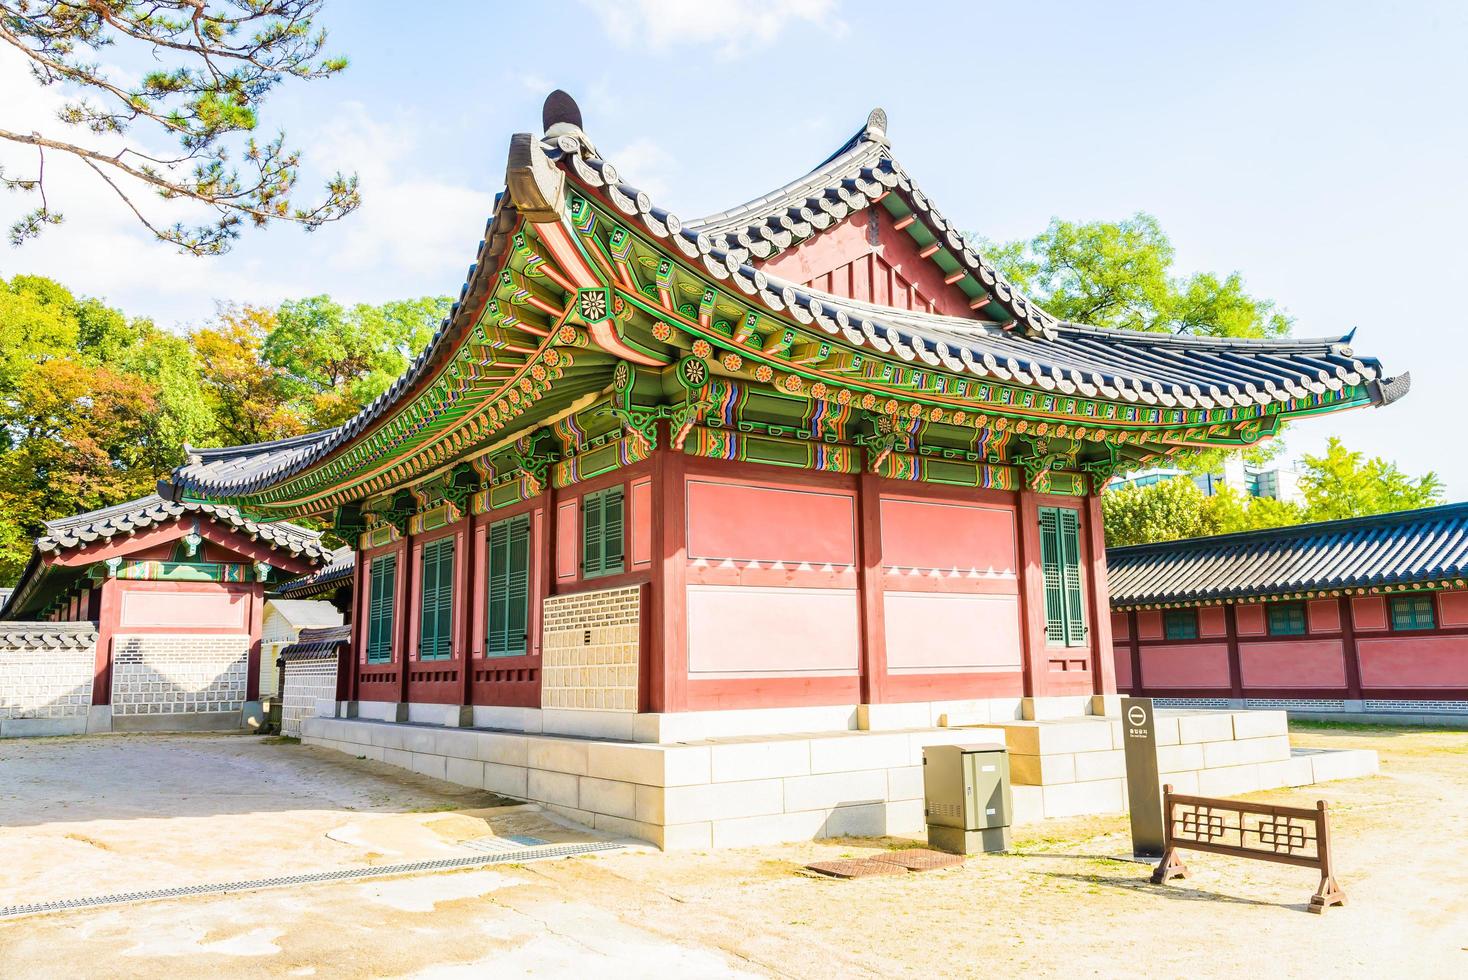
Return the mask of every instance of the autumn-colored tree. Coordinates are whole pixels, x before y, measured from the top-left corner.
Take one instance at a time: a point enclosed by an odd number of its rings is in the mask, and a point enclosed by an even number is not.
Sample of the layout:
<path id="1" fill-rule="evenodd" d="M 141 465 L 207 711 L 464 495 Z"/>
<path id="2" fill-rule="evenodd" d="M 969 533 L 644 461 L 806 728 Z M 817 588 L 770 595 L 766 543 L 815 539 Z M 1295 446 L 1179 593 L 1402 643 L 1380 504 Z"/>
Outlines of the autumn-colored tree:
<path id="1" fill-rule="evenodd" d="M 223 307 L 215 322 L 193 333 L 192 344 L 201 368 L 203 388 L 218 427 L 215 439 L 224 444 L 246 444 L 288 437 L 307 431 L 304 417 L 290 402 L 285 375 L 263 359 L 262 350 L 277 321 L 273 310 L 256 306 Z"/>

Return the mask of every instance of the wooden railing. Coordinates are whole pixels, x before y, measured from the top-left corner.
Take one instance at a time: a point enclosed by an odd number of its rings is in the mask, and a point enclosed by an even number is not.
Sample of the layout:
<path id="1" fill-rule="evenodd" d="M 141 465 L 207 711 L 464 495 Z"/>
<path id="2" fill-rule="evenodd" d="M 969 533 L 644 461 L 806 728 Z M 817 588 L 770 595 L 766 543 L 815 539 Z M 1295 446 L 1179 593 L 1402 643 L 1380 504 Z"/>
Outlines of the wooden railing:
<path id="1" fill-rule="evenodd" d="M 1309 912 L 1322 913 L 1329 905 L 1345 905 L 1345 895 L 1334 878 L 1331 861 L 1328 807 L 1326 801 L 1318 801 L 1314 809 L 1249 803 L 1226 799 L 1177 795 L 1171 785 L 1164 786 L 1164 854 L 1150 881 L 1157 885 L 1189 874 L 1177 852 L 1180 848 L 1318 869 L 1321 883 L 1310 901 Z"/>

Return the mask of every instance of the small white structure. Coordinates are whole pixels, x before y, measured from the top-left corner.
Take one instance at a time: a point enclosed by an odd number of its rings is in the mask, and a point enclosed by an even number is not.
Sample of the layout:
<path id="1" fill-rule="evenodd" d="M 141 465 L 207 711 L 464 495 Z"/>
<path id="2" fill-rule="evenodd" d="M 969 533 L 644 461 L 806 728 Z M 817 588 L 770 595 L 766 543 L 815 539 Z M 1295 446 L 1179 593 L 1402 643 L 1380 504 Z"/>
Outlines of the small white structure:
<path id="1" fill-rule="evenodd" d="M 274 697 L 280 694 L 278 659 L 284 649 L 298 641 L 302 629 L 341 626 L 344 621 L 342 613 L 329 602 L 316 600 L 270 599 L 264 607 L 261 631 L 260 697 Z"/>

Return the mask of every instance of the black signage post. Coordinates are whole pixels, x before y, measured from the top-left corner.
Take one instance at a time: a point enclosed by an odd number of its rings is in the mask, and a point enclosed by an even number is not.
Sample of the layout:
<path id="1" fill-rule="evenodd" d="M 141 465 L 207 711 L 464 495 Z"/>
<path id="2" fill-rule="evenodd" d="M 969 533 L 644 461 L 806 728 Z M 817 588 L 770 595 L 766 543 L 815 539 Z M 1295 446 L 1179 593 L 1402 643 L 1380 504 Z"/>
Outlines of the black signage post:
<path id="1" fill-rule="evenodd" d="M 1123 739 L 1134 856 L 1153 858 L 1161 857 L 1164 850 L 1164 831 L 1156 736 L 1152 698 L 1121 698 Z"/>

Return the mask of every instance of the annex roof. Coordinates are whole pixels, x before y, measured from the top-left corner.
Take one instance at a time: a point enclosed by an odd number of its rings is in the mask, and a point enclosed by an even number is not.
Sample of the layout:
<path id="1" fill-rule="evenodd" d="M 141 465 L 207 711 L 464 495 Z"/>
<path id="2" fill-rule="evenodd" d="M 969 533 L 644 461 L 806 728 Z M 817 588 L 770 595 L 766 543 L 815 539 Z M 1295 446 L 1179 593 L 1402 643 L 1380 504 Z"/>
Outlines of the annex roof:
<path id="1" fill-rule="evenodd" d="M 333 552 L 328 564 L 310 574 L 287 581 L 276 590 L 276 595 L 287 600 L 302 600 L 334 590 L 351 578 L 355 568 L 355 551 L 348 546 Z"/>
<path id="2" fill-rule="evenodd" d="M 98 638 L 98 624 L 91 622 L 36 622 L 0 621 L 0 651 L 76 650 L 94 648 Z"/>
<path id="3" fill-rule="evenodd" d="M 316 658 L 334 653 L 340 645 L 350 643 L 352 628 L 349 624 L 322 628 L 308 628 L 302 630 L 297 642 L 282 648 L 280 656 L 287 661 Z"/>
<path id="4" fill-rule="evenodd" d="M 507 191 L 501 195 L 459 299 L 427 347 L 392 387 L 350 421 L 334 429 L 269 443 L 220 449 L 188 449 L 188 459 L 159 490 L 171 497 L 243 501 L 352 453 L 363 438 L 400 421 L 404 439 L 424 428 L 406 421 L 407 399 L 421 391 L 459 351 L 486 299 L 502 281 L 499 260 L 523 214 L 547 222 L 546 210 L 561 206 L 560 191 L 544 192 L 554 181 L 568 181 L 606 201 L 675 258 L 778 316 L 875 359 L 964 378 L 1010 383 L 1043 392 L 1103 399 L 1123 404 L 1206 409 L 1279 405 L 1350 389 L 1365 391 L 1354 403 L 1385 404 L 1407 393 L 1410 376 L 1387 377 L 1378 360 L 1356 354 L 1349 335 L 1316 339 L 1224 339 L 1098 328 L 1057 320 L 1021 295 L 934 206 L 890 154 L 884 113 L 877 110 L 858 133 L 811 173 L 734 208 L 685 223 L 621 176 L 582 131 L 579 112 L 562 92 L 547 101 L 544 136 L 513 138 Z M 932 238 L 932 261 L 958 268 L 993 318 L 967 319 L 864 303 L 780 279 L 757 267 L 763 260 L 818 234 L 846 213 L 870 206 L 893 193 L 919 220 L 913 226 Z M 370 463 L 351 456 L 352 468 Z"/>
<path id="5" fill-rule="evenodd" d="M 1111 549 L 1106 553 L 1112 608 L 1175 604 L 1187 605 L 1226 599 L 1260 598 L 1326 591 L 1458 583 L 1468 574 L 1468 502 L 1396 513 Z"/>
<path id="6" fill-rule="evenodd" d="M 273 609 L 292 626 L 298 628 L 333 627 L 341 624 L 342 613 L 328 602 L 305 599 L 293 599 L 275 598 L 268 601 L 268 606 Z"/>
<path id="7" fill-rule="evenodd" d="M 49 558 L 121 535 L 128 535 L 192 515 L 239 532 L 264 543 L 269 548 L 315 563 L 326 561 L 327 551 L 320 542 L 320 533 L 288 522 L 265 523 L 249 520 L 229 505 L 165 500 L 156 493 L 123 503 L 44 523 L 44 533 L 35 540 L 32 555 L 13 590 L 0 605 L 0 618 L 33 611 L 38 594 L 47 590 L 42 585 Z"/>

